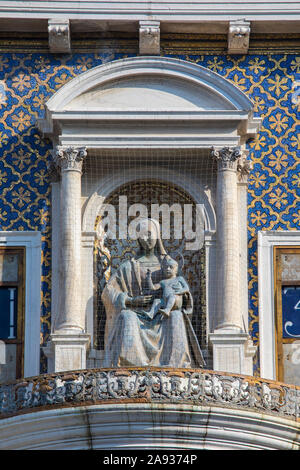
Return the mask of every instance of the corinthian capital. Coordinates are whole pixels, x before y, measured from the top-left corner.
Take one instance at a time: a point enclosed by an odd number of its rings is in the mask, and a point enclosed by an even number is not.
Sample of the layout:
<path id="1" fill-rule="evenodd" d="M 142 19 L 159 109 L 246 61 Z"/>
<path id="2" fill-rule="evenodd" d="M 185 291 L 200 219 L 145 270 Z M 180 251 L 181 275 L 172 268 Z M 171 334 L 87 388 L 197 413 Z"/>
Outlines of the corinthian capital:
<path id="1" fill-rule="evenodd" d="M 77 171 L 81 172 L 82 170 L 83 159 L 87 156 L 87 152 L 85 147 L 57 147 L 56 156 L 55 154 L 54 160 L 55 164 L 63 171 Z"/>
<path id="2" fill-rule="evenodd" d="M 218 162 L 218 170 L 227 169 L 237 170 L 237 161 L 241 156 L 241 151 L 239 147 L 234 147 L 232 148 L 228 147 L 224 147 L 221 149 L 217 150 L 214 148 L 212 148 L 211 156 Z"/>

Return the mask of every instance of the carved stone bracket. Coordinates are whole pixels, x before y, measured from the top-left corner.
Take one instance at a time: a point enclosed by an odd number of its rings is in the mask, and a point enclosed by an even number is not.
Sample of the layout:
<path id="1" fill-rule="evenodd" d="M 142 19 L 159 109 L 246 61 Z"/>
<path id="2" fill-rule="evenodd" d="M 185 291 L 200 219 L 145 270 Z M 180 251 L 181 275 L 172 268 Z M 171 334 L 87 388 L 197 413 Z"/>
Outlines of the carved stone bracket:
<path id="1" fill-rule="evenodd" d="M 160 55 L 160 21 L 139 21 L 139 53 L 145 55 Z"/>
<path id="2" fill-rule="evenodd" d="M 56 153 L 54 157 L 54 163 L 63 171 L 69 171 L 69 170 L 82 172 L 82 167 L 83 161 L 87 154 L 87 151 L 85 147 L 79 147 L 81 148 L 73 147 L 57 147 Z"/>
<path id="3" fill-rule="evenodd" d="M 229 22 L 229 26 L 228 35 L 228 54 L 247 54 L 249 48 L 250 28 L 250 22 L 243 19 Z"/>
<path id="4" fill-rule="evenodd" d="M 214 148 L 212 148 L 211 156 L 218 162 L 218 170 L 228 169 L 237 170 L 237 161 L 241 156 L 241 151 L 239 147 L 229 148 L 231 147 L 222 147 L 224 148 L 218 150 Z"/>
<path id="5" fill-rule="evenodd" d="M 71 49 L 70 32 L 69 20 L 59 19 L 49 19 L 48 24 L 49 44 L 50 52 L 55 53 L 70 53 Z"/>

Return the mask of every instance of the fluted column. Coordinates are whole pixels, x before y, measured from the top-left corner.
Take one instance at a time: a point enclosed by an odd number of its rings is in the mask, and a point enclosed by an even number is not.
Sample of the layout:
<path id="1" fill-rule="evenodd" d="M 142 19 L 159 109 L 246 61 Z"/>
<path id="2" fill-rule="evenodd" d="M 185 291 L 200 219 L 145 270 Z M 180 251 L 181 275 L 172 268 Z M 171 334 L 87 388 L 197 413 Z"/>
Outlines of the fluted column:
<path id="1" fill-rule="evenodd" d="M 59 275 L 60 281 L 60 306 L 58 314 L 55 320 L 55 331 L 64 329 L 70 329 L 83 331 L 85 327 L 84 317 L 81 311 L 80 295 L 81 277 L 81 262 L 80 258 L 81 246 L 81 177 L 83 160 L 87 153 L 85 148 L 65 147 L 58 147 L 54 159 L 55 164 L 60 168 L 61 174 L 61 242 L 60 271 Z"/>
<path id="2" fill-rule="evenodd" d="M 217 185 L 217 242 L 218 246 L 217 269 L 217 290 L 218 296 L 216 329 L 225 328 L 242 329 L 242 320 L 239 301 L 239 237 L 238 214 L 237 181 L 237 161 L 241 155 L 239 148 L 231 148 L 225 147 L 220 150 L 213 150 L 212 155 L 218 162 Z"/>

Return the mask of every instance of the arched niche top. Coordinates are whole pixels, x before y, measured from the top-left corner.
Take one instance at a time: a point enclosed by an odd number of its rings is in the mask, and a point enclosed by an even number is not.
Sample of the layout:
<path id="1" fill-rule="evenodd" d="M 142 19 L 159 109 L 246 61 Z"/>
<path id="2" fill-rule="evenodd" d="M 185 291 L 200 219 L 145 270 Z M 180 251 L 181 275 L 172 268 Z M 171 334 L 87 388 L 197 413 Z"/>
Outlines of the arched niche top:
<path id="1" fill-rule="evenodd" d="M 148 144 L 160 147 L 177 145 L 202 147 L 232 145 L 239 145 L 255 134 L 258 126 L 258 120 L 252 117 L 253 105 L 249 98 L 233 84 L 216 73 L 196 64 L 177 59 L 157 57 L 136 57 L 114 61 L 94 68 L 71 80 L 49 99 L 46 105 L 46 118 L 40 121 L 40 127 L 43 132 L 52 135 L 63 145 L 85 145 L 89 147 L 112 147 L 126 145 L 139 147 L 146 139 Z M 138 125 L 139 130 L 137 134 L 134 124 Z M 166 136 L 162 130 L 165 126 Z"/>
<path id="2" fill-rule="evenodd" d="M 166 95 L 165 106 L 172 108 L 188 106 L 201 109 L 231 109 L 251 111 L 252 104 L 248 97 L 234 85 L 217 74 L 201 66 L 190 63 L 186 61 L 175 59 L 151 57 L 137 57 L 117 61 L 96 67 L 75 78 L 62 87 L 47 103 L 48 109 L 54 111 L 66 109 L 79 109 L 80 104 L 91 108 L 102 107 L 110 107 L 123 109 L 135 107 L 141 109 L 161 108 L 161 104 L 155 100 L 154 103 L 148 103 L 147 97 L 159 97 L 160 93 Z M 122 97 L 122 91 L 127 92 L 134 89 L 137 95 L 131 94 L 133 101 L 126 103 L 118 101 L 118 97 Z"/>
<path id="3" fill-rule="evenodd" d="M 113 176 L 109 175 L 98 184 L 92 187 L 89 195 L 82 210 L 82 232 L 93 232 L 96 219 L 100 212 L 101 207 L 105 200 L 109 196 L 120 187 L 127 184 L 138 181 L 146 182 L 149 178 L 149 172 L 152 178 L 163 183 L 170 183 L 183 190 L 193 199 L 195 203 L 203 206 L 203 211 L 205 227 L 206 232 L 213 233 L 216 231 L 216 216 L 211 197 L 210 191 L 206 191 L 202 185 L 196 180 L 187 175 L 183 176 L 177 170 L 160 168 L 153 166 L 148 166 L 146 170 L 142 168 L 135 168 L 134 176 L 131 169 L 124 169 L 114 172 Z"/>

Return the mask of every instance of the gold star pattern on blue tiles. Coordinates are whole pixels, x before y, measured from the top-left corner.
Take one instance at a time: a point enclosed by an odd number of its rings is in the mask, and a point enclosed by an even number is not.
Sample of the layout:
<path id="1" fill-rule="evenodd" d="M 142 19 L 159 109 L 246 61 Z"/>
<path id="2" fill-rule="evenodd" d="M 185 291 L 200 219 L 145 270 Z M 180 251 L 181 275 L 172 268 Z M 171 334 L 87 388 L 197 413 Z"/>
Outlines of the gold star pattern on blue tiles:
<path id="1" fill-rule="evenodd" d="M 0 54 L 0 146 L 1 150 L 0 169 L 1 201 L 0 230 L 40 230 L 42 234 L 42 266 L 41 345 L 45 344 L 50 332 L 51 286 L 51 231 L 50 208 L 50 185 L 47 175 L 47 163 L 50 158 L 51 142 L 41 136 L 36 125 L 37 119 L 44 116 L 44 103 L 64 84 L 82 72 L 108 61 L 124 58 L 124 53 L 107 54 L 83 53 L 64 56 L 36 53 Z M 300 58 L 295 54 L 275 54 L 239 56 L 208 55 L 168 55 L 196 63 L 214 71 L 230 81 L 247 94 L 254 104 L 255 115 L 262 118 L 262 127 L 255 140 L 249 144 L 249 157 L 254 165 L 249 180 L 248 196 L 249 296 L 249 314 L 250 330 L 255 344 L 259 346 L 257 266 L 257 230 L 300 230 L 299 194 L 300 196 L 299 123 L 297 116 L 297 105 L 292 102 L 293 86 L 300 73 Z M 256 358 L 255 373 L 259 374 L 259 364 Z M 41 370 L 45 372 L 45 361 L 41 361 Z"/>

